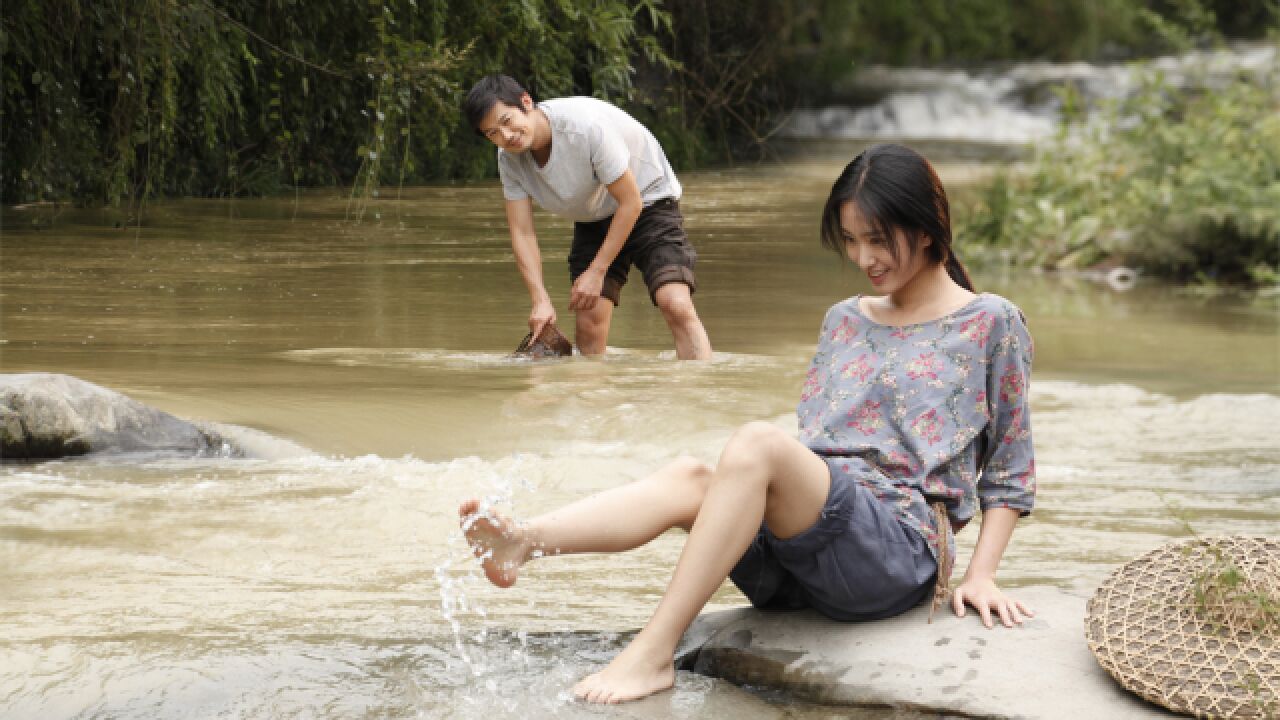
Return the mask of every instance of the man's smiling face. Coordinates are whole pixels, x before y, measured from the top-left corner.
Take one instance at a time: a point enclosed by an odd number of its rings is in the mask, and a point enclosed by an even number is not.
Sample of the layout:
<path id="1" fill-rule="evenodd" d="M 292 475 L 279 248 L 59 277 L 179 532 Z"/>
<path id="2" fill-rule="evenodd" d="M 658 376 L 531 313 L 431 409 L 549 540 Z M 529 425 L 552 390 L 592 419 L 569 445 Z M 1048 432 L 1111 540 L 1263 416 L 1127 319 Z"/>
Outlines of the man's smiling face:
<path id="1" fill-rule="evenodd" d="M 496 146 L 510 153 L 520 153 L 529 151 L 533 146 L 535 130 L 535 115 L 531 112 L 534 106 L 531 99 L 526 93 L 521 100 L 521 105 L 511 106 L 498 100 L 481 121 L 478 128 L 481 134 Z"/>

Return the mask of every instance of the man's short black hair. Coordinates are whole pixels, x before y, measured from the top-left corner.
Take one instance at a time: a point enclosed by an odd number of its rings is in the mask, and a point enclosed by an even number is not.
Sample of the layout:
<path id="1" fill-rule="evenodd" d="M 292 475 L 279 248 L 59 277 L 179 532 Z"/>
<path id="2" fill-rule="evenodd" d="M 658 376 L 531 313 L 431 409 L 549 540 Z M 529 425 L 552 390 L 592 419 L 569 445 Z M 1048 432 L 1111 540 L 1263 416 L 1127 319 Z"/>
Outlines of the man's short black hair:
<path id="1" fill-rule="evenodd" d="M 463 114 L 476 132 L 480 133 L 480 123 L 497 102 L 523 109 L 521 100 L 526 91 L 516 80 L 504 74 L 495 74 L 484 77 L 476 83 L 468 93 L 462 105 Z"/>

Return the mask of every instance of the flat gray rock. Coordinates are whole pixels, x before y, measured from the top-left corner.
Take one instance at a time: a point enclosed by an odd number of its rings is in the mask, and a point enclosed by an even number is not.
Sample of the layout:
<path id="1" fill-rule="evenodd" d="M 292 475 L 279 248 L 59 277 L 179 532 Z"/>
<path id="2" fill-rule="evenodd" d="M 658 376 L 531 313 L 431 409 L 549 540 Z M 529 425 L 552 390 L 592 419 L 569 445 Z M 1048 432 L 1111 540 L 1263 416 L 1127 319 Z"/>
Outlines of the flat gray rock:
<path id="1" fill-rule="evenodd" d="M 1048 587 L 1018 588 L 1014 594 L 1037 613 L 1020 627 L 986 629 L 973 611 L 958 619 L 949 608 L 940 608 L 930 625 L 927 604 L 896 618 L 868 623 L 838 623 L 814 613 L 763 613 L 748 608 L 705 614 L 697 619 L 686 635 L 676 661 L 682 668 L 738 683 L 777 689 L 807 701 L 831 705 L 896 707 L 970 717 L 1031 718 L 1166 718 L 1174 715 L 1125 691 L 1098 665 L 1085 643 L 1083 627 L 1087 598 Z"/>
<path id="2" fill-rule="evenodd" d="M 0 459 L 11 460 L 51 459 L 97 452 L 169 452 L 193 456 L 207 454 L 234 455 L 238 452 L 217 433 L 141 403 L 109 389 L 67 375 L 44 373 L 0 374 Z"/>

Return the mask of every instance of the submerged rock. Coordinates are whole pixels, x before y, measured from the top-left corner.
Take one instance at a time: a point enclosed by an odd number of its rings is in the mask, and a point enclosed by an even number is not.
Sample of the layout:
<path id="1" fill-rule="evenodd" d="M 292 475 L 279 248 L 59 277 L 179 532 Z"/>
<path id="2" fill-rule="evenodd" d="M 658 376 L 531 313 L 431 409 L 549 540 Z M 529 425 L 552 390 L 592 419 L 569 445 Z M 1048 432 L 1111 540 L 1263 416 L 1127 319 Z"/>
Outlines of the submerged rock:
<path id="1" fill-rule="evenodd" d="M 188 455 L 238 455 L 218 433 L 143 404 L 114 391 L 71 376 L 47 373 L 0 374 L 0 460 L 52 459 L 96 452 L 168 452 Z"/>
<path id="2" fill-rule="evenodd" d="M 971 608 L 965 618 L 957 618 L 949 608 L 940 608 L 930 625 L 926 605 L 896 618 L 868 623 L 838 623 L 814 613 L 764 613 L 747 608 L 703 614 L 687 632 L 676 660 L 681 668 L 737 683 L 779 690 L 799 699 L 830 705 L 905 708 L 967 717 L 1058 718 L 1159 718 L 1173 715 L 1126 692 L 1099 666 L 1086 645 L 1083 628 L 1086 598 L 1052 588 L 1020 588 L 1013 593 L 1037 613 L 1020 627 L 986 629 Z"/>

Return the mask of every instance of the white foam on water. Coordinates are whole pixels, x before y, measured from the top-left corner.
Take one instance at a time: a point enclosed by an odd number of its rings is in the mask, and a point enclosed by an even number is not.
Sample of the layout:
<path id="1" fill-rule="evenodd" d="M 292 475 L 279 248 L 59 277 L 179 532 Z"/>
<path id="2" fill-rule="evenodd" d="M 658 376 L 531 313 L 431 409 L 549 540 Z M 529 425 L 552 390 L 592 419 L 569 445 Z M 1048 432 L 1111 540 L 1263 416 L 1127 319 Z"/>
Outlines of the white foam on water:
<path id="1" fill-rule="evenodd" d="M 313 451 L 297 443 L 256 429 L 225 423 L 203 423 L 203 425 L 214 431 L 230 442 L 248 457 L 269 460 L 281 460 L 315 455 Z M 230 451 L 229 447 L 223 454 L 228 455 Z"/>
<path id="2" fill-rule="evenodd" d="M 278 357 L 301 362 L 322 363 L 348 367 L 374 367 L 397 368 L 415 367 L 432 368 L 461 368 L 468 369 L 513 367 L 528 363 L 527 359 L 512 358 L 509 353 L 477 353 L 430 349 L 400 348 L 396 349 L 340 348 L 316 348 L 293 350 L 278 353 Z"/>
<path id="3" fill-rule="evenodd" d="M 1065 382 L 1041 382 L 1033 385 L 1033 425 L 1038 444 L 1053 447 L 1089 447 L 1103 457 L 1131 457 L 1163 455 L 1185 459 L 1194 456 L 1217 457 L 1229 464 L 1231 453 L 1254 452 L 1280 459 L 1280 449 L 1275 440 L 1275 428 L 1280 427 L 1280 397 L 1264 394 L 1239 395 L 1209 394 L 1183 401 L 1125 385 L 1096 386 Z"/>
<path id="4" fill-rule="evenodd" d="M 678 532 L 622 557 L 576 556 L 530 563 L 513 589 L 496 589 L 485 580 L 459 529 L 456 508 L 466 497 L 477 496 L 502 512 L 522 519 L 641 477 L 683 452 L 712 463 L 735 427 L 710 420 L 681 426 L 678 437 L 654 432 L 651 410 L 620 393 L 566 380 L 575 390 L 557 411 L 573 429 L 596 420 L 612 429 L 530 452 L 430 461 L 413 456 L 287 454 L 267 458 L 102 458 L 0 468 L 0 583 L 8 588 L 0 607 L 0 629 L 20 656 L 46 674 L 49 693 L 90 682 L 112 698 L 143 698 L 170 710 L 215 686 L 238 687 L 250 709 L 297 692 L 328 698 L 336 687 L 421 708 L 427 717 L 444 704 L 456 718 L 576 715 L 582 709 L 565 695 L 576 680 L 608 660 L 626 640 L 614 633 L 641 626 L 659 599 L 684 539 Z M 1186 532 L 1268 532 L 1280 523 L 1280 452 L 1273 435 L 1280 422 L 1280 396 L 1210 394 L 1184 401 L 1130 386 L 1039 381 L 1032 388 L 1040 490 L 1036 512 L 1019 526 L 1000 572 L 1008 582 L 1091 587 L 1117 563 Z M 52 667 L 21 649 L 56 646 L 75 661 Z M 167 675 L 153 664 L 177 652 L 191 661 Z M 0 696 L 27 682 L 0 671 Z M 977 530 L 960 533 L 963 566 Z M 793 415 L 772 414 L 772 421 L 794 433 Z M 741 603 L 726 587 L 714 602 Z M 535 392 L 564 398 L 555 385 Z M 107 646 L 123 648 L 122 654 L 100 654 Z"/>
<path id="5" fill-rule="evenodd" d="M 461 352 L 444 349 L 420 348 L 334 348 L 299 349 L 276 353 L 280 357 L 298 362 L 321 363 L 349 367 L 374 367 L 397 368 L 416 367 L 436 369 L 497 369 L 532 366 L 552 366 L 565 363 L 620 365 L 643 367 L 661 367 L 674 373 L 696 373 L 719 372 L 728 369 L 768 367 L 777 364 L 777 359 L 769 356 L 740 353 L 716 352 L 710 361 L 699 363 L 682 363 L 673 370 L 669 363 L 677 358 L 674 351 L 647 352 L 627 348 L 609 347 L 602 358 L 585 358 L 576 354 L 570 358 L 547 358 L 534 360 L 526 357 L 512 357 L 510 353 L 478 352 Z"/>

